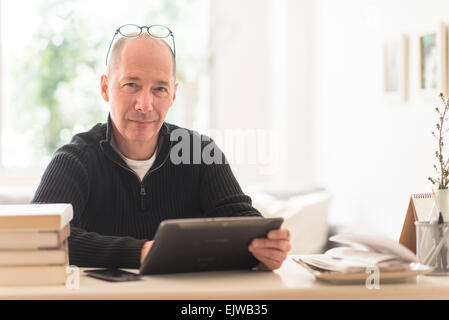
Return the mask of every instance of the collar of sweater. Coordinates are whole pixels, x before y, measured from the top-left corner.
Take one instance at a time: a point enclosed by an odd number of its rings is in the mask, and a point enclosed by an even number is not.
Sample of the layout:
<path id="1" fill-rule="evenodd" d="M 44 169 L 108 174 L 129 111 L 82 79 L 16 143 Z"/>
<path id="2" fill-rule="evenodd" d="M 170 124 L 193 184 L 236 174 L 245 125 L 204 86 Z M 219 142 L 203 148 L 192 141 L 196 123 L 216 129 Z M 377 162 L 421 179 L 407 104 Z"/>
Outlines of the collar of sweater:
<path id="1" fill-rule="evenodd" d="M 167 124 L 164 122 L 160 129 L 158 138 L 157 147 L 158 152 L 154 163 L 152 168 L 158 168 L 163 165 L 169 156 L 170 152 L 173 142 L 170 138 L 170 130 Z M 123 159 L 114 149 L 110 144 L 112 135 L 112 121 L 109 113 L 106 125 L 106 134 L 100 142 L 101 148 L 106 155 L 114 162 L 123 166 L 128 167 Z"/>

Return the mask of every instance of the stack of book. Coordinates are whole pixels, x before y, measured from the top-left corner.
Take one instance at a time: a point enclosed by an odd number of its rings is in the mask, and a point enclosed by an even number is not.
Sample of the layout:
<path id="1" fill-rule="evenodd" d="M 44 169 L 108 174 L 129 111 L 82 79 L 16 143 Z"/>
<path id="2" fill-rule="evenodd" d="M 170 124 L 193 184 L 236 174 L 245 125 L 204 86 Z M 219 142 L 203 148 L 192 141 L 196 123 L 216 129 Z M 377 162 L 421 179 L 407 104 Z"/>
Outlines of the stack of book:
<path id="1" fill-rule="evenodd" d="M 68 239 L 70 232 L 70 222 L 73 217 L 72 204 L 27 204 L 25 205 L 0 205 L 0 286 L 27 285 L 52 285 L 65 284 L 66 278 L 66 268 L 68 264 Z"/>

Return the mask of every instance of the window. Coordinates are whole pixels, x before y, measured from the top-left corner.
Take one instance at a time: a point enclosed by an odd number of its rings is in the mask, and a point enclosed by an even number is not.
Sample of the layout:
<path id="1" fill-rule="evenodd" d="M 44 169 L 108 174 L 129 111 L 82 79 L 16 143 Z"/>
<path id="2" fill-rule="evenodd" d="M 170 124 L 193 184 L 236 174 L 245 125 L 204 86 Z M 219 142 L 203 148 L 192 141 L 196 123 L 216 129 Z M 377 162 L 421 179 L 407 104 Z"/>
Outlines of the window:
<path id="1" fill-rule="evenodd" d="M 209 125 L 207 114 L 209 99 L 208 90 L 209 0 L 154 0 L 150 2 L 145 0 L 135 0 L 128 2 L 113 0 L 41 0 L 37 1 L 21 0 L 8 1 L 1 0 L 1 48 L 2 52 L 1 95 L 1 161 L 3 168 L 31 168 L 41 170 L 45 167 L 56 149 L 69 141 L 74 134 L 88 130 L 98 122 L 105 122 L 109 107 L 102 99 L 100 93 L 100 76 L 105 70 L 105 57 L 109 43 L 116 29 L 123 24 L 130 23 L 141 25 L 161 24 L 166 25 L 174 32 L 177 54 L 177 79 L 180 83 L 176 100 L 165 121 L 192 128 Z"/>

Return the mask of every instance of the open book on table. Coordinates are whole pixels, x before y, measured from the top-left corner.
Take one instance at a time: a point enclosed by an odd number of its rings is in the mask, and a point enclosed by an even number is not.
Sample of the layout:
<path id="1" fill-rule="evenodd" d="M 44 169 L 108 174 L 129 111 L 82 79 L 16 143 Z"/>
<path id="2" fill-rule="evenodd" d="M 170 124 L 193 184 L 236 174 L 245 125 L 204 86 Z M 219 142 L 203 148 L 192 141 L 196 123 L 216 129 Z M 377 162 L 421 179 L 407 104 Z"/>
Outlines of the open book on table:
<path id="1" fill-rule="evenodd" d="M 400 278 L 412 276 L 432 271 L 432 268 L 421 264 L 414 253 L 404 246 L 386 237 L 373 235 L 347 233 L 333 236 L 328 240 L 344 245 L 339 247 L 333 248 L 327 251 L 323 254 L 301 255 L 294 258 L 293 259 L 315 275 L 318 278 L 326 280 L 364 280 L 373 272 L 378 271 L 380 278 Z"/>

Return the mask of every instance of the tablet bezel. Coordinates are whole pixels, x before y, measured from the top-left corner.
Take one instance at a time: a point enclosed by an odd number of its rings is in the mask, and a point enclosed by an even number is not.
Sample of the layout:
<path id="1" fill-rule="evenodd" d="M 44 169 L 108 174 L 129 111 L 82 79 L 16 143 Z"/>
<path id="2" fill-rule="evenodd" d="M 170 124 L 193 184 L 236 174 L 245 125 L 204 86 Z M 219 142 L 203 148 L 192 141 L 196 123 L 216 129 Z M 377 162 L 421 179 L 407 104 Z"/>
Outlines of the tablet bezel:
<path id="1" fill-rule="evenodd" d="M 154 242 L 139 270 L 141 275 L 210 271 L 250 269 L 258 265 L 258 260 L 247 250 L 252 238 L 265 238 L 268 231 L 280 228 L 284 220 L 280 217 L 270 218 L 245 216 L 241 217 L 200 218 L 178 219 L 169 219 L 161 222 L 154 238 Z"/>

